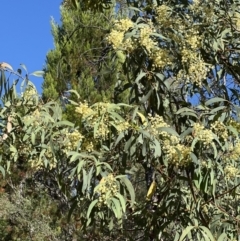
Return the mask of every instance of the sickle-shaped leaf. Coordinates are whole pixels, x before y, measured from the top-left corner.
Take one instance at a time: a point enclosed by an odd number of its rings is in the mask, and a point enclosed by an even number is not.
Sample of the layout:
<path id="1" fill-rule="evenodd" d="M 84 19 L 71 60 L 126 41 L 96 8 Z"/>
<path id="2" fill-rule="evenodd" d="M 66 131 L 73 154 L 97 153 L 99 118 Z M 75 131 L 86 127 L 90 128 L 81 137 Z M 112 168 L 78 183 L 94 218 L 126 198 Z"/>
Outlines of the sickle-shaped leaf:
<path id="1" fill-rule="evenodd" d="M 179 241 L 183 241 L 184 239 L 191 230 L 195 228 L 194 226 L 188 226 L 187 228 L 183 230 L 182 235 L 180 237 Z"/>
<path id="2" fill-rule="evenodd" d="M 44 71 L 36 71 L 30 74 L 31 75 L 38 77 L 43 77 L 44 73 Z"/>
<path id="3" fill-rule="evenodd" d="M 87 218 L 89 218 L 93 208 L 96 204 L 97 204 L 98 200 L 97 198 L 96 200 L 92 201 L 90 205 L 89 206 L 89 207 L 87 211 Z"/>

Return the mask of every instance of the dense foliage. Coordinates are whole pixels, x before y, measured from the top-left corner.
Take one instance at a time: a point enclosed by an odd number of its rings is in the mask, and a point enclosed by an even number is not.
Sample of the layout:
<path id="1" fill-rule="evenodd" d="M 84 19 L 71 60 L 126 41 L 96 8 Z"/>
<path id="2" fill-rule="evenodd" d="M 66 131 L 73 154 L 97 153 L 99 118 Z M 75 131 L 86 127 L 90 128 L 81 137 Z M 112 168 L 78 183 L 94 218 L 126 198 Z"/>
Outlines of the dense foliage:
<path id="1" fill-rule="evenodd" d="M 27 170 L 24 180 L 30 182 L 33 187 L 42 187 L 50 203 L 55 199 L 61 214 L 58 221 L 68 217 L 70 226 L 74 218 L 80 224 L 67 233 L 77 240 L 160 240 L 168 241 L 197 240 L 237 240 L 239 233 L 240 210 L 239 205 L 240 186 L 239 163 L 240 148 L 239 67 L 240 1 L 213 1 L 155 1 L 133 2 L 77 1 L 63 1 L 62 12 L 70 17 L 72 12 L 80 17 L 93 13 L 101 15 L 107 12 L 113 19 L 103 37 L 95 42 L 102 42 L 109 49 L 107 63 L 98 62 L 94 64 L 95 71 L 105 71 L 107 65 L 114 66 L 114 76 L 108 75 L 110 87 L 116 81 L 112 94 L 113 98 L 101 98 L 98 102 L 84 98 L 90 94 L 79 87 L 69 91 L 69 86 L 74 86 L 74 77 L 64 63 L 61 71 L 73 81 L 67 81 L 65 87 L 60 80 L 61 91 L 66 91 L 67 105 L 75 119 L 65 115 L 62 102 L 40 98 L 33 84 L 26 78 L 15 72 L 7 65 L 1 65 L 1 88 L 2 106 L 0 114 L 2 121 L 2 133 L 0 158 L 2 175 L 11 176 L 15 170 Z M 48 240 L 63 239 L 64 225 L 56 225 L 57 221 L 51 222 L 43 215 L 40 221 L 46 225 L 38 228 L 48 230 Z M 70 67 L 76 70 L 81 67 L 81 60 L 74 61 L 69 53 L 74 52 L 75 48 L 66 45 L 72 39 L 67 37 L 66 44 L 61 45 L 63 57 L 71 59 Z M 15 91 L 16 81 L 11 84 L 5 76 L 6 72 L 13 73 L 22 79 L 22 95 L 18 96 Z M 52 62 L 49 58 L 45 74 L 45 91 L 54 69 L 55 56 Z M 88 82 L 93 90 L 99 94 L 94 77 L 86 65 L 83 71 L 90 76 Z M 25 206 L 29 205 L 29 198 L 20 192 L 22 198 Z M 35 215 L 36 210 L 31 210 L 25 217 Z M 127 96 L 120 101 L 117 97 L 120 93 Z M 2 218 L 4 227 L 8 225 L 8 220 Z M 15 210 L 18 204 L 15 204 L 8 209 Z M 23 224 L 16 216 L 14 222 Z M 58 91 L 56 81 L 52 88 Z M 53 27 L 56 39 L 58 31 Z M 19 190 L 13 193 L 10 195 L 19 195 Z M 22 180 L 18 184 L 17 189 L 21 188 Z M 80 76 L 78 81 L 87 79 Z M 43 72 L 35 72 L 34 75 L 39 75 Z M 6 215 L 0 213 L 0 219 Z M 36 202 L 32 196 L 31 202 Z M 2 198 L 9 198 L 3 194 Z"/>
<path id="2" fill-rule="evenodd" d="M 87 10 L 86 12 L 79 8 L 75 9 L 72 5 L 63 4 L 61 7 L 61 25 L 59 25 L 52 20 L 51 25 L 55 48 L 48 53 L 46 59 L 45 73 L 43 87 L 43 96 L 44 100 L 55 100 L 60 96 L 63 100 L 66 95 L 65 91 L 71 89 L 77 90 L 83 100 L 93 103 L 103 100 L 111 100 L 116 78 L 116 68 L 117 64 L 110 62 L 111 54 L 109 54 L 110 47 L 104 40 L 105 35 L 108 33 L 112 19 L 111 11 L 107 11 L 103 13 L 93 13 Z M 101 70 L 99 70 L 99 65 L 103 66 Z"/>

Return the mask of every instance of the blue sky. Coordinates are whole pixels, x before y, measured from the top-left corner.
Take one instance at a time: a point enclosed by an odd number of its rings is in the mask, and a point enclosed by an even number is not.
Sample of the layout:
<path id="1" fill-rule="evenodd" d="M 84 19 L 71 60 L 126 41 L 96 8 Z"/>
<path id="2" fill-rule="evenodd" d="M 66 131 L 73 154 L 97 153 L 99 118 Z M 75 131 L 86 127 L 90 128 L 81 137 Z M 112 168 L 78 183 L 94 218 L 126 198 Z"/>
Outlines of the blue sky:
<path id="1" fill-rule="evenodd" d="M 48 51 L 54 48 L 53 43 L 53 38 L 51 34 L 51 27 L 50 25 L 51 17 L 53 17 L 55 21 L 60 22 L 60 9 L 59 7 L 62 0 L 6 0 L 1 2 L 1 8 L 2 10 L 0 16 L 1 27 L 0 42 L 0 62 L 5 62 L 11 65 L 16 71 L 20 66 L 21 63 L 25 64 L 29 73 L 38 70 L 42 70 L 45 63 L 45 58 Z M 36 86 L 39 92 L 41 92 L 42 78 L 30 77 L 30 79 Z"/>

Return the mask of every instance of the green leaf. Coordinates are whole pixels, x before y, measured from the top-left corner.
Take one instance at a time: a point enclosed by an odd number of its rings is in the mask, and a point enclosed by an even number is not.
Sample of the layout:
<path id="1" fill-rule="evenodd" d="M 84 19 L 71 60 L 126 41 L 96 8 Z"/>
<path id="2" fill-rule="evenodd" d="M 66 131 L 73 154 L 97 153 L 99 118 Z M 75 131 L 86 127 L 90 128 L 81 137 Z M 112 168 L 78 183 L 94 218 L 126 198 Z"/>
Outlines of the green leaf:
<path id="1" fill-rule="evenodd" d="M 124 121 L 124 117 L 123 119 L 118 113 L 111 111 L 107 112 L 109 113 L 111 118 L 114 120 Z"/>
<path id="2" fill-rule="evenodd" d="M 218 238 L 217 241 L 227 241 L 228 240 L 227 235 L 226 233 L 222 233 Z"/>
<path id="3" fill-rule="evenodd" d="M 120 141 L 124 138 L 124 132 L 121 132 L 118 136 L 115 142 L 115 148 L 117 146 Z"/>
<path id="4" fill-rule="evenodd" d="M 179 241 L 183 241 L 185 237 L 186 237 L 189 232 L 192 232 L 190 231 L 196 227 L 192 226 L 188 226 L 188 227 L 184 229 L 181 236 L 180 237 Z"/>
<path id="5" fill-rule="evenodd" d="M 60 126 L 65 126 L 74 127 L 74 124 L 72 122 L 68 121 L 64 120 L 66 121 L 62 121 L 56 122 L 53 126 L 53 127 Z"/>
<path id="6" fill-rule="evenodd" d="M 124 151 L 127 152 L 128 152 L 132 145 L 133 146 L 132 144 L 135 142 L 135 137 L 133 136 L 132 135 L 126 143 L 125 143 L 124 147 Z"/>
<path id="7" fill-rule="evenodd" d="M 209 240 L 214 241 L 215 241 L 215 240 L 212 234 L 209 229 L 204 226 L 199 226 L 199 228 L 203 230 L 201 231 L 206 234 L 209 239 Z"/>
<path id="8" fill-rule="evenodd" d="M 142 156 L 145 157 L 146 157 L 147 153 L 147 143 L 146 139 L 144 139 L 142 147 Z"/>
<path id="9" fill-rule="evenodd" d="M 133 111 L 132 116 L 131 120 L 132 118 L 132 122 L 135 118 L 138 112 L 139 106 L 136 106 Z"/>
<path id="10" fill-rule="evenodd" d="M 43 71 L 36 71 L 28 75 L 32 75 L 38 77 L 43 77 L 43 76 L 45 72 Z"/>
<path id="11" fill-rule="evenodd" d="M 79 161 L 79 162 L 77 166 L 77 174 L 79 175 L 83 166 L 84 166 L 85 162 L 86 161 L 83 160 Z"/>
<path id="12" fill-rule="evenodd" d="M 10 161 L 7 160 L 7 171 L 9 171 L 10 165 Z"/>
<path id="13" fill-rule="evenodd" d="M 83 180 L 82 189 L 82 193 L 85 194 L 85 191 L 87 187 L 88 181 L 88 177 L 87 173 L 85 169 L 81 170 L 83 171 L 83 175 L 82 180 Z"/>
<path id="14" fill-rule="evenodd" d="M 156 77 L 162 81 L 164 81 L 165 77 L 163 74 L 159 73 L 154 73 Z M 170 86 L 165 86 L 169 89 L 168 87 Z"/>
<path id="15" fill-rule="evenodd" d="M 73 93 L 77 96 L 78 100 L 80 97 L 79 93 L 75 90 L 69 90 L 65 92 L 69 93 Z"/>
<path id="16" fill-rule="evenodd" d="M 132 205 L 134 204 L 135 200 L 135 193 L 134 188 L 132 184 L 129 180 L 126 175 L 120 175 L 115 177 L 117 178 L 115 179 L 120 179 L 125 185 L 126 186 L 131 198 Z"/>
<path id="17" fill-rule="evenodd" d="M 122 208 L 121 208 L 119 200 L 113 197 L 112 196 L 111 200 L 114 205 L 114 207 L 112 204 L 112 209 L 114 212 L 117 219 L 120 219 L 122 216 Z"/>
<path id="18" fill-rule="evenodd" d="M 141 10 L 135 7 L 127 7 L 131 10 L 138 11 L 139 12 L 143 12 Z"/>
<path id="19" fill-rule="evenodd" d="M 180 234 L 177 232 L 175 232 L 175 236 L 174 241 L 178 241 L 179 239 Z"/>
<path id="20" fill-rule="evenodd" d="M 96 166 L 102 165 L 105 166 L 106 169 L 110 171 L 113 171 L 112 168 L 108 163 L 104 162 L 99 162 Z"/>
<path id="21" fill-rule="evenodd" d="M 218 107 L 217 107 L 211 110 L 210 113 L 211 114 L 213 114 L 219 111 L 220 110 L 222 110 L 226 108 L 226 106 L 220 106 Z"/>
<path id="22" fill-rule="evenodd" d="M 24 64 L 20 64 L 20 66 L 26 71 L 27 75 L 28 73 L 26 66 Z"/>
<path id="23" fill-rule="evenodd" d="M 228 101 L 224 99 L 219 97 L 214 97 L 216 98 L 213 98 L 205 102 L 206 107 L 207 106 L 217 102 L 219 102 Z"/>
<path id="24" fill-rule="evenodd" d="M 79 4 L 78 0 L 73 0 L 71 1 L 73 5 L 75 8 L 75 9 L 79 9 Z"/>
<path id="25" fill-rule="evenodd" d="M 87 213 L 87 218 L 89 218 L 92 211 L 92 210 L 97 203 L 98 201 L 98 199 L 94 199 L 96 200 L 92 201 L 88 208 Z"/>
<path id="26" fill-rule="evenodd" d="M 218 153 L 217 150 L 216 146 L 214 142 L 212 142 L 211 145 L 213 147 L 214 151 L 214 158 L 216 158 Z"/>
<path id="27" fill-rule="evenodd" d="M 18 152 L 15 146 L 11 145 L 10 144 L 10 148 L 9 148 L 11 153 L 13 156 L 15 163 L 17 160 L 18 156 Z"/>
<path id="28" fill-rule="evenodd" d="M 125 62 L 126 58 L 126 56 L 122 50 L 117 50 L 116 53 L 119 63 L 123 63 L 122 64 Z"/>
<path id="29" fill-rule="evenodd" d="M 193 163 L 198 164 L 199 164 L 199 161 L 195 154 L 192 152 L 190 154 L 191 160 L 192 158 Z"/>
<path id="30" fill-rule="evenodd" d="M 170 41 L 170 39 L 165 37 L 162 35 L 158 33 L 151 33 L 150 36 L 154 36 L 164 40 L 166 40 Z"/>
<path id="31" fill-rule="evenodd" d="M 119 193 L 117 193 L 116 196 L 119 200 L 121 204 L 123 212 L 125 213 L 126 211 L 126 202 L 124 197 Z"/>
<path id="32" fill-rule="evenodd" d="M 78 152 L 68 152 L 67 155 L 68 157 L 71 156 L 69 163 L 71 163 L 75 161 L 76 160 L 81 157 Z"/>
<path id="33" fill-rule="evenodd" d="M 135 81 L 135 83 L 139 84 L 139 82 L 145 75 L 146 77 L 146 73 L 141 70 L 141 71 L 137 77 Z"/>
<path id="34" fill-rule="evenodd" d="M 5 178 L 5 170 L 0 164 L 0 170 L 2 174 L 3 178 Z M 1 158 L 2 160 L 2 155 Z"/>
<path id="35" fill-rule="evenodd" d="M 180 136 L 180 139 L 184 139 L 187 135 L 191 134 L 193 130 L 193 128 L 189 128 L 183 132 Z"/>
<path id="36" fill-rule="evenodd" d="M 41 132 L 42 130 L 41 137 L 41 143 L 43 144 L 45 141 L 46 133 L 44 129 L 42 127 L 42 129 Z"/>
<path id="37" fill-rule="evenodd" d="M 22 141 L 25 142 L 28 138 L 29 140 L 29 134 L 27 133 L 23 136 Z"/>
<path id="38" fill-rule="evenodd" d="M 32 144 L 35 145 L 36 137 L 35 133 L 33 132 L 32 131 L 31 138 Z"/>
<path id="39" fill-rule="evenodd" d="M 97 131 L 100 124 L 102 120 L 102 117 L 100 117 L 96 120 L 96 124 L 94 126 L 94 137 L 95 139 L 97 135 Z"/>
<path id="40" fill-rule="evenodd" d="M 198 118 L 198 116 L 193 112 L 183 112 L 182 111 L 181 116 L 192 116 L 196 118 Z"/>
<path id="41" fill-rule="evenodd" d="M 94 167 L 92 166 L 88 174 L 88 178 L 87 183 L 88 192 L 89 192 L 91 185 L 91 183 L 93 176 Z"/>
<path id="42" fill-rule="evenodd" d="M 151 139 L 151 134 L 147 131 L 140 129 L 139 131 L 143 136 L 144 138 Z"/>
<path id="43" fill-rule="evenodd" d="M 215 200 L 216 187 L 217 185 L 216 186 L 217 182 L 217 181 L 218 180 L 214 179 L 212 185 L 212 194 Z"/>
<path id="44" fill-rule="evenodd" d="M 159 128 L 158 129 L 158 130 L 166 132 L 175 136 L 179 137 L 179 134 L 173 129 L 169 127 L 161 127 Z"/>
<path id="45" fill-rule="evenodd" d="M 156 139 L 155 138 L 153 142 L 154 144 L 153 146 L 154 150 L 154 157 L 157 158 L 161 156 L 161 147 L 159 141 Z"/>
<path id="46" fill-rule="evenodd" d="M 237 137 L 239 136 L 239 134 L 237 130 L 232 126 L 227 126 L 227 129 L 231 132 Z"/>
<path id="47" fill-rule="evenodd" d="M 151 88 L 148 93 L 144 96 L 142 97 L 140 102 L 143 103 L 144 103 L 148 100 L 151 95 L 153 91 L 153 89 Z"/>
<path id="48" fill-rule="evenodd" d="M 184 107 L 180 109 L 175 113 L 177 114 L 181 114 L 183 112 L 191 112 L 195 113 L 196 112 L 192 109 L 185 107 Z"/>
<path id="49" fill-rule="evenodd" d="M 191 151 L 194 151 L 195 146 L 198 141 L 198 138 L 194 138 L 194 140 L 192 142 L 191 147 Z"/>

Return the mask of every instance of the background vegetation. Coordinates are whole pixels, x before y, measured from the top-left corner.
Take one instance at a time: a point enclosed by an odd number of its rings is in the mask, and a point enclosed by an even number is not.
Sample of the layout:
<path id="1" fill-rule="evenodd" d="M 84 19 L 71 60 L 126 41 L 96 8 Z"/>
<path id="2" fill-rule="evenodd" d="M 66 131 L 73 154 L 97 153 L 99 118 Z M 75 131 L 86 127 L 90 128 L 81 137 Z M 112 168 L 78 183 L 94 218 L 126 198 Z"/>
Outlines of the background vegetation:
<path id="1" fill-rule="evenodd" d="M 31 74 L 23 78 L 20 70 L 14 71 L 8 63 L 0 64 L 1 105 L 0 116 L 1 120 L 0 169 L 1 173 L 0 220 L 1 240 L 157 240 L 170 241 L 195 240 L 226 241 L 239 239 L 239 197 L 240 193 L 239 164 L 240 145 L 239 70 L 240 2 L 223 0 L 191 1 L 80 1 L 62 1 L 62 24 L 51 23 L 56 48 L 47 54 L 45 71 L 36 71 L 31 75 L 44 76 L 43 95 L 39 95 L 30 79 Z M 21 95 L 16 93 L 16 85 L 21 85 Z M 26 69 L 22 64 L 22 72 Z"/>

